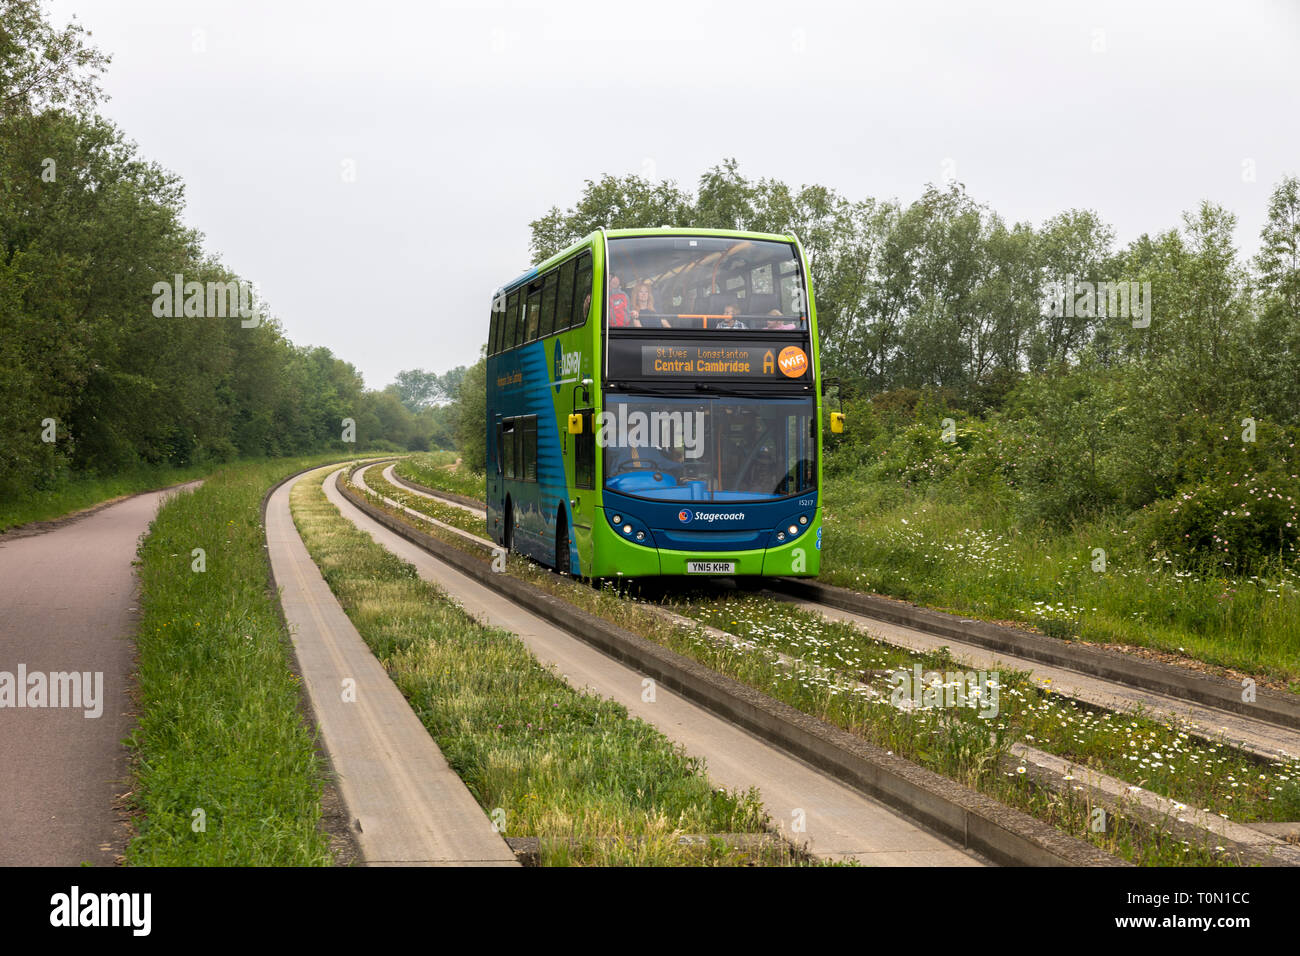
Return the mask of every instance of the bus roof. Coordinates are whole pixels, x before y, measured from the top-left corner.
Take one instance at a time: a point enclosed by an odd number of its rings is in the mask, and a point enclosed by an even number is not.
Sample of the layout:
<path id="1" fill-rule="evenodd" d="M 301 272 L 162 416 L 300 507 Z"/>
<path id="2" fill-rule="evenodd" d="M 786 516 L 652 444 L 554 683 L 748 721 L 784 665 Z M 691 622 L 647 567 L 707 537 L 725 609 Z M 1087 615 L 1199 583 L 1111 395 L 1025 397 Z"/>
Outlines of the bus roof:
<path id="1" fill-rule="evenodd" d="M 645 228 L 606 230 L 606 235 L 610 238 L 619 238 L 643 236 L 662 236 L 667 235 L 742 238 L 789 242 L 795 241 L 792 236 L 740 230 L 711 229 L 686 227 L 682 228 Z"/>
<path id="2" fill-rule="evenodd" d="M 612 229 L 603 230 L 607 238 L 676 236 L 732 237 L 784 242 L 797 242 L 795 236 L 736 230 L 683 227 L 646 227 L 642 228 Z M 590 245 L 601 234 L 599 230 L 584 237 L 508 282 L 502 285 L 498 294 L 506 293 L 525 283 L 577 251 Z"/>

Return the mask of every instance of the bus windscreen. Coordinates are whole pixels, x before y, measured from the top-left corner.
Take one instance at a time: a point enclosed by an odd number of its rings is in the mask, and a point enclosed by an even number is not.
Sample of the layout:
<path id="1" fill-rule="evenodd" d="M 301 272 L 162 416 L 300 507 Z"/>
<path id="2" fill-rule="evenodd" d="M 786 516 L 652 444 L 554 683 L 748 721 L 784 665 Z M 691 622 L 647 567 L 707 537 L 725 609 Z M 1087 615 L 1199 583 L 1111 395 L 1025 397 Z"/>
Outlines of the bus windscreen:
<path id="1" fill-rule="evenodd" d="M 816 487 L 815 409 L 811 399 L 783 400 L 731 398 L 695 399 L 617 395 L 607 395 L 596 443 L 604 449 L 605 486 L 621 494 L 663 501 L 700 502 L 748 502 L 769 500 L 810 492 Z"/>

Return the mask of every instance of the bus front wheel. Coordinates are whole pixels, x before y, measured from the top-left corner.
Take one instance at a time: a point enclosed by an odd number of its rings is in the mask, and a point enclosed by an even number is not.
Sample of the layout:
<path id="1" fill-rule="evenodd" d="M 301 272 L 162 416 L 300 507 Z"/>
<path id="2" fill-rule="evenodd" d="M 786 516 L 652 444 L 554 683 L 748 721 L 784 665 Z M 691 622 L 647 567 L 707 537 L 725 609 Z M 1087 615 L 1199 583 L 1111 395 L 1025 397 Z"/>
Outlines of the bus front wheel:
<path id="1" fill-rule="evenodd" d="M 507 498 L 505 502 L 504 515 L 503 537 L 502 544 L 505 550 L 509 553 L 513 548 L 513 527 L 514 523 L 513 506 L 511 499 Z"/>

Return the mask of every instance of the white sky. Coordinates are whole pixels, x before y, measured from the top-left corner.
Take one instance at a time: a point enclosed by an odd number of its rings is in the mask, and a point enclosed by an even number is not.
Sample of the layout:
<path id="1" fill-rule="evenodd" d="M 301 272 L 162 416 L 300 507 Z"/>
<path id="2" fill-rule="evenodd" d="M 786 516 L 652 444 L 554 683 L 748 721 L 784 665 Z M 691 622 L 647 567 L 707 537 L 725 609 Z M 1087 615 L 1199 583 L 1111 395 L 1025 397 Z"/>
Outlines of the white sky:
<path id="1" fill-rule="evenodd" d="M 445 369 L 476 360 L 494 287 L 527 267 L 529 223 L 553 205 L 572 206 L 586 178 L 635 172 L 693 188 L 700 172 L 731 155 L 746 175 L 828 185 L 851 197 L 914 199 L 951 169 L 972 195 L 1010 220 L 1042 220 L 1068 207 L 1094 208 L 1116 228 L 1120 243 L 1179 224 L 1179 213 L 1209 198 L 1239 214 L 1239 246 L 1253 254 L 1270 190 L 1284 173 L 1300 173 L 1300 2 L 947 3 L 689 2 L 591 3 L 352 0 L 51 0 L 56 22 L 75 14 L 114 59 L 103 85 L 112 98 L 102 110 L 139 143 L 143 155 L 180 174 L 187 185 L 187 220 L 233 270 L 257 283 L 294 343 L 327 346 L 361 370 L 369 387 L 384 387 L 401 368 Z M 355 162 L 355 182 L 342 181 L 344 160 Z"/>

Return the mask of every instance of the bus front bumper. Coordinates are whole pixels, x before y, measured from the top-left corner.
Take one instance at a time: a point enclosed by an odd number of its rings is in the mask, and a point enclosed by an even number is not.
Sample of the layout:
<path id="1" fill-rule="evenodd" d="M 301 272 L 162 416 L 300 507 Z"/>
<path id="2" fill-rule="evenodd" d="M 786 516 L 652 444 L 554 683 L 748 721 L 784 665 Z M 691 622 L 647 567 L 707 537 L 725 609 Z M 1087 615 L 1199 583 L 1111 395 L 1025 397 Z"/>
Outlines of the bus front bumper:
<path id="1" fill-rule="evenodd" d="M 633 544 L 608 531 L 603 522 L 597 525 L 596 533 L 608 539 L 601 542 L 600 554 L 609 556 L 604 567 L 593 568 L 592 577 L 630 577 L 663 575 L 682 576 L 817 576 L 820 568 L 820 523 L 819 519 L 797 539 L 771 548 L 744 550 L 673 550 Z"/>

